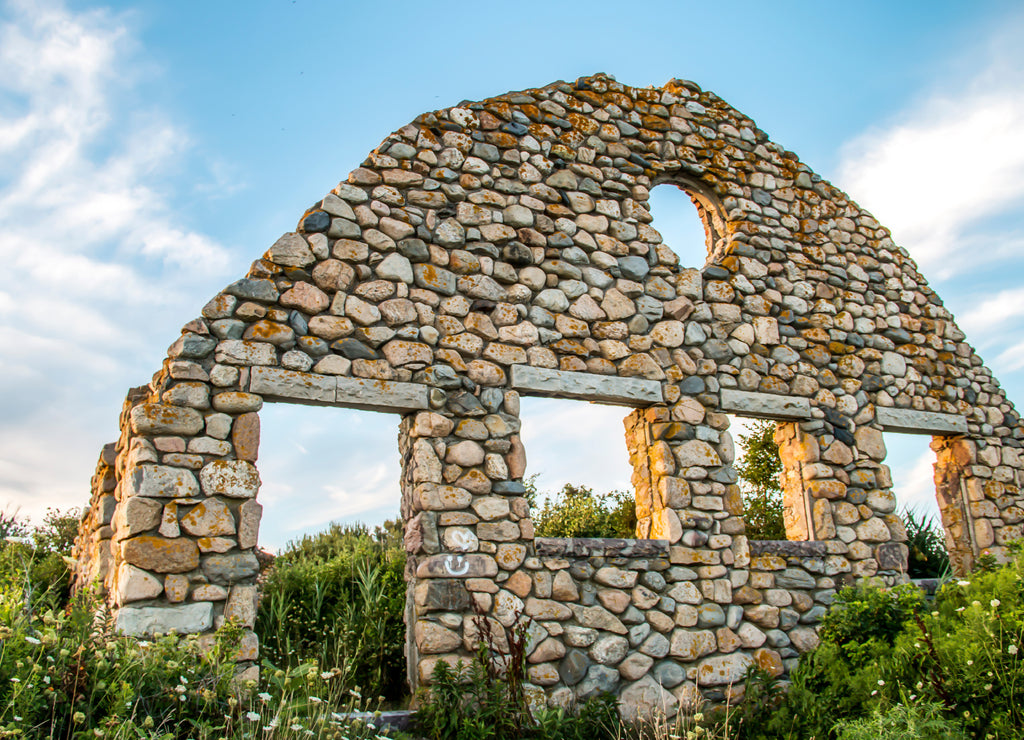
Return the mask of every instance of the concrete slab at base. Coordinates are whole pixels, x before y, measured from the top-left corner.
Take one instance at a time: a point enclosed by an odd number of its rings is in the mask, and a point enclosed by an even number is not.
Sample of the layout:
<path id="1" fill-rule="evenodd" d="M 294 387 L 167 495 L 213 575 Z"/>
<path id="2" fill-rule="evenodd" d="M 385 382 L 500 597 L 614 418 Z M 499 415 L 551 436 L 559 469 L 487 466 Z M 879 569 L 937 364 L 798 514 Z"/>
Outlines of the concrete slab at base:
<path id="1" fill-rule="evenodd" d="M 720 410 L 748 417 L 782 420 L 802 420 L 811 418 L 810 404 L 807 398 L 741 391 L 724 388 L 721 392 Z"/>
<path id="2" fill-rule="evenodd" d="M 876 407 L 876 421 L 887 431 L 903 433 L 944 435 L 967 434 L 968 430 L 966 418 L 958 415 L 888 407 Z"/>
<path id="3" fill-rule="evenodd" d="M 213 604 L 209 602 L 197 602 L 189 604 L 176 606 L 146 607 L 122 607 L 117 611 L 116 628 L 118 632 L 132 636 L 151 636 L 158 633 L 168 635 L 172 630 L 179 634 L 199 633 L 209 630 L 213 624 Z"/>
<path id="4" fill-rule="evenodd" d="M 527 394 L 549 397 L 583 400 L 609 404 L 636 407 L 663 402 L 663 393 L 661 383 L 657 381 L 565 371 L 514 364 L 511 368 L 511 387 Z"/>

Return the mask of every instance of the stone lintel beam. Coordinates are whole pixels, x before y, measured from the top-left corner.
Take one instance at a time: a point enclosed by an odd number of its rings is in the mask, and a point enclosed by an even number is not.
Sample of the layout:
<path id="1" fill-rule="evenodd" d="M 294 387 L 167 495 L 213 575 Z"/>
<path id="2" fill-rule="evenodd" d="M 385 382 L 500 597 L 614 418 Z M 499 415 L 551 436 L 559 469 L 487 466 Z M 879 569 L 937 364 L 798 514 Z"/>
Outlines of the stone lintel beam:
<path id="1" fill-rule="evenodd" d="M 287 370 L 279 368 L 258 366 L 251 369 L 249 390 L 271 400 L 320 405 L 329 405 L 383 412 L 400 413 L 428 409 L 428 388 L 419 384 L 371 379 L 323 375 Z"/>
<path id="2" fill-rule="evenodd" d="M 584 400 L 608 404 L 635 407 L 661 403 L 664 399 L 661 383 L 657 381 L 556 370 L 514 364 L 511 368 L 511 387 L 528 395 Z"/>
<path id="3" fill-rule="evenodd" d="M 720 411 L 736 414 L 740 416 L 778 420 L 803 420 L 811 418 L 810 404 L 808 398 L 724 389 L 721 392 Z"/>
<path id="4" fill-rule="evenodd" d="M 404 413 L 429 409 L 428 388 L 422 384 L 361 378 L 342 377 L 337 377 L 336 405 L 351 408 L 383 412 Z"/>
<path id="5" fill-rule="evenodd" d="M 250 369 L 249 391 L 267 398 L 302 403 L 311 403 L 325 405 L 333 405 L 336 399 L 336 377 L 289 370 L 275 367 L 255 366 Z"/>
<path id="6" fill-rule="evenodd" d="M 888 407 L 876 407 L 876 420 L 886 431 L 915 434 L 948 435 L 967 434 L 968 430 L 967 421 L 965 417 L 958 415 Z"/>

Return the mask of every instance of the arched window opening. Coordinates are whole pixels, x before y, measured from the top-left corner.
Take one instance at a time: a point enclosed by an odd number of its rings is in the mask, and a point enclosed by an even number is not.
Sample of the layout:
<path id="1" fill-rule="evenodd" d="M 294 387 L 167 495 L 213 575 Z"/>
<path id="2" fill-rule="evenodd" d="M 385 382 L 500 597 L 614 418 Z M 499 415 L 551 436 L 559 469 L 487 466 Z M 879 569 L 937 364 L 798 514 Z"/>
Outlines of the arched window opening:
<path id="1" fill-rule="evenodd" d="M 650 193 L 649 204 L 654 226 L 662 236 L 664 244 L 679 257 L 681 266 L 702 268 L 712 260 L 719 244 L 724 230 L 724 223 L 712 198 L 703 194 L 695 187 L 682 187 L 668 182 L 654 187 Z"/>
<path id="2" fill-rule="evenodd" d="M 624 536 L 622 503 L 624 494 L 632 505 L 635 490 L 630 480 L 633 473 L 623 439 L 623 419 L 628 412 L 627 408 L 571 400 L 524 396 L 521 401 L 522 439 L 528 455 L 526 482 L 533 498 L 531 513 L 538 536 L 568 536 L 571 529 L 579 529 L 578 536 Z"/>

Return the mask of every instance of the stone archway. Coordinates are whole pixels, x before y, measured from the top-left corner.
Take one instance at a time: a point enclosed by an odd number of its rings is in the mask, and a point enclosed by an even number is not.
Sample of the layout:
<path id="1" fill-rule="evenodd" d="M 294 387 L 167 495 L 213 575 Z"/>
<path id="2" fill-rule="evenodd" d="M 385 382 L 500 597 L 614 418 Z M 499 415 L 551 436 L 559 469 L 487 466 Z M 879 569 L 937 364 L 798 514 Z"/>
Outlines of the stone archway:
<path id="1" fill-rule="evenodd" d="M 506 628 L 522 613 L 531 618 L 530 692 L 556 706 L 607 689 L 630 701 L 649 695 L 720 698 L 753 661 L 778 674 L 816 640 L 813 627 L 843 573 L 901 581 L 905 552 L 900 531 L 869 495 L 880 488 L 878 439 L 889 425 L 947 431 L 960 482 L 978 501 L 971 528 L 945 519 L 954 541 L 977 545 L 980 532 L 998 558 L 1006 541 L 1018 535 L 1021 427 L 1012 407 L 911 260 L 876 221 L 716 96 L 680 79 L 659 88 L 631 88 L 600 75 L 425 114 L 392 134 L 259 259 L 186 325 L 151 384 L 130 393 L 121 416 L 121 438 L 102 455 L 78 544 L 80 585 L 102 582 L 125 631 L 203 631 L 232 616 L 251 627 L 255 600 L 256 414 L 263 399 L 375 409 L 401 414 L 402 506 L 408 552 L 410 676 L 425 682 L 434 663 L 466 657 L 474 639 L 473 605 Z M 556 541 L 535 539 L 522 484 L 526 454 L 518 433 L 519 393 L 562 396 L 632 406 L 627 435 L 646 509 L 642 541 Z M 746 541 L 726 430 L 729 411 L 785 421 L 784 451 L 793 461 L 818 539 L 769 552 Z M 673 183 L 694 197 L 710 234 L 711 256 L 704 269 L 684 269 L 653 227 L 645 202 L 652 186 Z M 847 542 L 825 526 L 841 503 L 856 537 Z"/>

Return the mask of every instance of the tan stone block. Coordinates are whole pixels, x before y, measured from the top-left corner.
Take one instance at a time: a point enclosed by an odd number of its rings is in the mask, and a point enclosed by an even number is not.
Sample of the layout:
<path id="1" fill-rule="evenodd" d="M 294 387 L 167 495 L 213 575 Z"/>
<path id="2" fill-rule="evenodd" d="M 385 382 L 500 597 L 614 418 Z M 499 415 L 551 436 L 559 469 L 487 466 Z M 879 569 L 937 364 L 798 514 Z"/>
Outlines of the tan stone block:
<path id="1" fill-rule="evenodd" d="M 201 553 L 224 553 L 236 548 L 236 540 L 224 537 L 211 537 L 205 536 L 197 538 L 196 543 Z"/>
<path id="2" fill-rule="evenodd" d="M 510 591 L 519 597 L 524 598 L 530 594 L 533 585 L 532 578 L 525 572 L 520 570 L 513 573 L 503 584 L 504 588 Z"/>
<path id="3" fill-rule="evenodd" d="M 458 632 L 451 630 L 433 621 L 417 620 L 415 627 L 415 637 L 417 648 L 421 654 L 433 654 L 450 652 L 460 647 L 463 641 Z"/>
<path id="4" fill-rule="evenodd" d="M 190 583 L 188 577 L 180 574 L 168 574 L 164 579 L 163 589 L 166 597 L 171 603 L 178 603 L 183 601 L 188 597 Z"/>
<path id="5" fill-rule="evenodd" d="M 161 573 L 181 573 L 195 569 L 199 563 L 199 551 L 194 541 L 184 538 L 168 539 L 150 535 L 144 535 L 121 542 L 123 560 L 145 570 Z"/>
<path id="6" fill-rule="evenodd" d="M 615 589 L 600 589 L 597 594 L 598 599 L 605 608 L 614 613 L 619 614 L 623 612 L 630 604 L 631 599 L 628 593 Z"/>
<path id="7" fill-rule="evenodd" d="M 202 584 L 195 587 L 192 592 L 191 597 L 193 601 L 220 601 L 225 600 L 228 596 L 228 590 L 222 586 L 211 584 Z"/>
<path id="8" fill-rule="evenodd" d="M 220 499 L 212 498 L 204 501 L 192 508 L 190 512 L 181 518 L 181 526 L 185 531 L 194 536 L 217 536 L 234 534 L 236 530 L 234 517 L 229 508 Z"/>
<path id="9" fill-rule="evenodd" d="M 163 585 L 157 577 L 143 570 L 128 563 L 122 563 L 118 569 L 117 578 L 117 595 L 119 605 L 141 600 L 154 598 L 163 593 Z"/>
<path id="10" fill-rule="evenodd" d="M 682 629 L 676 629 L 672 634 L 670 650 L 670 655 L 686 662 L 691 662 L 703 656 L 708 655 L 716 651 L 718 647 L 715 635 L 709 630 L 697 630 L 693 631 Z"/>
<path id="11" fill-rule="evenodd" d="M 237 417 L 232 426 L 231 436 L 236 456 L 239 460 L 254 462 L 258 459 L 258 454 L 260 438 L 260 424 L 258 414 L 249 411 Z"/>
<path id="12" fill-rule="evenodd" d="M 572 611 L 565 605 L 553 600 L 534 598 L 528 598 L 525 603 L 525 613 L 529 616 L 538 620 L 557 621 L 563 621 L 572 618 Z"/>
<path id="13" fill-rule="evenodd" d="M 573 602 L 578 600 L 579 596 L 578 590 L 570 574 L 567 570 L 559 570 L 554 574 L 552 586 L 552 598 L 561 602 Z"/>
<path id="14" fill-rule="evenodd" d="M 259 528 L 263 507 L 256 500 L 248 500 L 241 505 L 239 509 L 238 544 L 241 549 L 251 549 L 257 545 Z"/>
<path id="15" fill-rule="evenodd" d="M 225 621 L 232 621 L 249 628 L 253 627 L 256 619 L 257 599 L 257 588 L 253 585 L 235 585 L 231 587 L 230 594 L 224 608 L 223 617 Z"/>
<path id="16" fill-rule="evenodd" d="M 526 557 L 527 552 L 526 546 L 518 543 L 502 543 L 497 548 L 495 558 L 499 567 L 503 570 L 514 570 L 522 564 Z"/>

